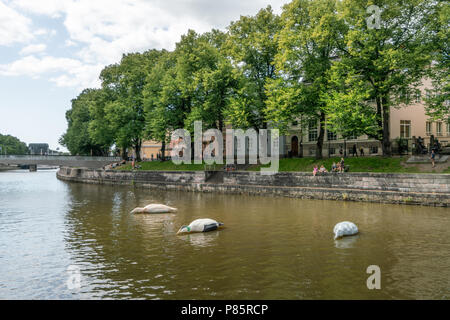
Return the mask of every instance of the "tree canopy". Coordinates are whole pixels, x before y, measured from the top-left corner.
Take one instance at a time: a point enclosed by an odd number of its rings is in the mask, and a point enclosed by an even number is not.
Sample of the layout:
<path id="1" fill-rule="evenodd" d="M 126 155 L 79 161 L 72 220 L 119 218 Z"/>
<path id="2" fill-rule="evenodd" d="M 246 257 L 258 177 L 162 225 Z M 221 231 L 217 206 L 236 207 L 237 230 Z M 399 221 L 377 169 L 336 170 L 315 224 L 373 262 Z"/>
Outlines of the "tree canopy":
<path id="1" fill-rule="evenodd" d="M 162 142 L 163 150 L 173 130 L 186 127 L 192 134 L 194 121 L 201 120 L 205 129 L 213 128 L 223 130 L 227 124 L 240 129 L 275 127 L 285 134 L 289 131 L 293 122 L 300 122 L 300 128 L 315 122 L 318 128 L 316 157 L 321 159 L 325 129 L 344 137 L 365 135 L 381 141 L 384 155 L 391 154 L 389 121 L 391 108 L 407 106 L 422 84 L 424 78 L 431 79 L 433 86 L 426 98 L 428 115 L 434 119 L 446 119 L 450 116 L 449 105 L 449 2 L 433 0 L 294 0 L 283 7 L 281 15 L 275 14 L 270 6 L 262 9 L 253 16 L 242 16 L 227 27 L 225 31 L 215 30 L 201 34 L 189 29 L 182 37 L 173 51 L 153 50 L 124 54 L 121 61 L 105 67 L 100 73 L 101 88 L 83 90 L 66 113 L 68 128 L 60 140 L 73 154 L 107 155 L 113 147 L 122 150 L 124 156 L 132 150 L 139 160 L 143 138 Z M 374 11 L 379 15 L 375 18 L 370 16 Z M 374 4 L 378 9 L 370 12 Z"/>
<path id="2" fill-rule="evenodd" d="M 15 137 L 10 135 L 4 135 L 0 134 L 0 154 L 6 154 L 19 155 L 28 154 L 28 148 L 26 144 Z"/>

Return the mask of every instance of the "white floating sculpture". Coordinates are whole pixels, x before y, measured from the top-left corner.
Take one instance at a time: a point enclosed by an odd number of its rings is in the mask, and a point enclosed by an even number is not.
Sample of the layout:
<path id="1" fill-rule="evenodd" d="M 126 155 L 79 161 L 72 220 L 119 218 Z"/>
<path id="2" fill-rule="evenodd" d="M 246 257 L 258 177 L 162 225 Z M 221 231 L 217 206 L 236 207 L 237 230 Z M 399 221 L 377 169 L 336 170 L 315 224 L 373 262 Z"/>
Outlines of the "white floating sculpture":
<path id="1" fill-rule="evenodd" d="M 136 208 L 130 212 L 133 214 L 138 213 L 164 213 L 175 212 L 178 210 L 175 208 L 171 207 L 161 204 L 152 204 L 148 205 L 143 208 Z"/>
<path id="2" fill-rule="evenodd" d="M 344 236 L 348 236 L 357 234 L 358 233 L 358 229 L 356 225 L 351 222 L 345 221 L 339 223 L 335 225 L 334 230 L 335 237 L 334 238 L 335 240 L 340 238 Z"/>
<path id="3" fill-rule="evenodd" d="M 202 219 L 198 219 L 193 221 L 187 226 L 182 226 L 177 233 L 178 234 L 190 233 L 197 232 L 206 232 L 216 230 L 220 227 L 223 226 L 223 223 L 218 222 L 212 219 L 206 218 Z"/>

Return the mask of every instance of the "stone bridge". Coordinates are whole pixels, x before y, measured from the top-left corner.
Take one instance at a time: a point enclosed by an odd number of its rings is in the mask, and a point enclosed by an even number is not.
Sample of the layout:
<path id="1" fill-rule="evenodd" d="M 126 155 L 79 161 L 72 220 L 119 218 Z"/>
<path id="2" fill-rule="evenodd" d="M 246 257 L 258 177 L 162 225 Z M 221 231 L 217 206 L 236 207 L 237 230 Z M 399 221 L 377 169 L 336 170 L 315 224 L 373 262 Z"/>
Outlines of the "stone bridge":
<path id="1" fill-rule="evenodd" d="M 58 166 L 79 167 L 95 169 L 96 168 L 100 168 L 111 163 L 118 162 L 122 160 L 120 157 L 101 157 L 79 156 L 68 156 L 46 155 L 0 155 L 0 165 L 26 165 L 30 166 L 30 170 L 35 170 L 37 165 Z"/>

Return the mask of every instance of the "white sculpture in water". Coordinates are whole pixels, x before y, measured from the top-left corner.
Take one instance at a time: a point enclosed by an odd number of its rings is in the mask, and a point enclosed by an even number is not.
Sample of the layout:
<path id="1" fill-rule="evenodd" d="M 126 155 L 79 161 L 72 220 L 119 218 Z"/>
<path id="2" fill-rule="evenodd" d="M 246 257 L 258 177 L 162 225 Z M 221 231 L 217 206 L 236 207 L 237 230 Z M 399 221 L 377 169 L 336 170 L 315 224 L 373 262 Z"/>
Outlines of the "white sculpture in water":
<path id="1" fill-rule="evenodd" d="M 141 213 L 164 213 L 175 212 L 178 210 L 175 208 L 171 207 L 161 204 L 152 204 L 148 205 L 143 208 L 136 208 L 130 212 L 132 213 L 130 214 Z"/>
<path id="2" fill-rule="evenodd" d="M 344 236 L 348 236 L 357 234 L 358 233 L 358 229 L 356 225 L 351 222 L 345 221 L 339 223 L 335 225 L 334 230 L 335 237 L 334 238 L 335 240 L 340 238 Z"/>
<path id="3" fill-rule="evenodd" d="M 212 219 L 206 218 L 202 219 L 198 219 L 193 221 L 187 226 L 182 226 L 177 233 L 178 234 L 188 233 L 199 232 L 206 232 L 216 230 L 220 227 L 223 226 L 223 223 L 218 222 Z"/>

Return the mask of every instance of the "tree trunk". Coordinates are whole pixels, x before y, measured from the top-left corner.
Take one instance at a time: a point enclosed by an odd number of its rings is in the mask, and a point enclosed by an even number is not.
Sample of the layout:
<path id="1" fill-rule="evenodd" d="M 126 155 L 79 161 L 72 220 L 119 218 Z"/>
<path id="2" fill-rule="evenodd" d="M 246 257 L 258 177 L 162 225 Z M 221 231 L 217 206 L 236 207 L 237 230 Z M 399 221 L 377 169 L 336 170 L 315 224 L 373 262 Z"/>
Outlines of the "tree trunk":
<path id="1" fill-rule="evenodd" d="M 122 153 L 122 158 L 123 160 L 127 160 L 128 157 L 127 152 L 125 147 L 124 147 L 121 149 Z"/>
<path id="2" fill-rule="evenodd" d="M 322 159 L 323 157 L 322 152 L 324 137 L 324 133 L 325 113 L 321 112 L 320 115 L 320 121 L 319 134 L 317 142 L 316 155 L 316 159 Z"/>
<path id="3" fill-rule="evenodd" d="M 135 145 L 135 149 L 134 147 L 135 151 L 136 159 L 137 162 L 141 162 L 142 161 L 141 158 L 141 152 L 142 140 L 140 139 L 139 138 L 136 144 Z"/>
<path id="4" fill-rule="evenodd" d="M 161 154 L 161 160 L 164 161 L 165 161 L 165 154 L 166 144 L 165 140 L 162 141 Z"/>
<path id="5" fill-rule="evenodd" d="M 299 157 L 302 158 L 303 158 L 303 132 L 301 132 L 300 137 L 301 135 L 299 146 Z"/>
<path id="6" fill-rule="evenodd" d="M 388 103 L 388 99 L 384 96 L 383 98 L 382 96 L 383 119 L 383 128 L 382 147 L 383 155 L 386 156 L 391 156 L 391 152 L 390 133 L 390 107 Z"/>

